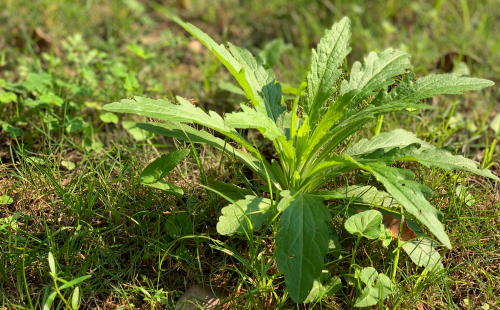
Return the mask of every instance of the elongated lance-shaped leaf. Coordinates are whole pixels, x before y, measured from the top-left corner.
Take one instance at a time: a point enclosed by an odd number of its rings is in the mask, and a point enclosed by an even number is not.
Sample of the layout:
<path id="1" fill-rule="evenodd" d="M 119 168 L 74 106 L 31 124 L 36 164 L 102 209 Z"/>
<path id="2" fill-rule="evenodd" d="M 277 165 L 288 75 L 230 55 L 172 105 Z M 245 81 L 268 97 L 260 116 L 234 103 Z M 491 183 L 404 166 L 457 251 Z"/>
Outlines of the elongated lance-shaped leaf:
<path id="1" fill-rule="evenodd" d="M 153 133 L 170 137 L 189 142 L 206 144 L 216 148 L 234 157 L 259 175 L 263 180 L 267 180 L 266 169 L 272 184 L 279 188 L 283 188 L 277 182 L 272 171 L 272 167 L 265 159 L 256 157 L 253 154 L 258 151 L 251 146 L 249 150 L 252 153 L 246 153 L 233 147 L 225 141 L 212 135 L 204 130 L 197 130 L 187 125 L 176 122 L 167 121 L 163 123 L 159 123 L 137 124 L 138 127 Z"/>
<path id="2" fill-rule="evenodd" d="M 439 220 L 443 218 L 443 214 L 434 207 L 425 199 L 433 193 L 428 188 L 414 181 L 414 173 L 409 170 L 390 167 L 374 163 L 366 165 L 361 164 L 352 159 L 353 163 L 357 163 L 361 169 L 371 172 L 379 182 L 384 185 L 388 193 L 402 205 L 404 209 L 425 225 L 446 247 L 451 248 L 451 244 L 442 224 Z M 345 158 L 350 158 L 347 154 Z"/>
<path id="3" fill-rule="evenodd" d="M 151 163 L 143 170 L 140 176 L 143 183 L 153 183 L 163 179 L 163 178 L 167 176 L 169 172 L 175 168 L 179 162 L 189 154 L 189 149 L 181 149 L 162 156 Z"/>
<path id="4" fill-rule="evenodd" d="M 245 92 L 247 97 L 260 113 L 267 115 L 275 122 L 279 115 L 285 111 L 286 107 L 280 105 L 281 99 L 281 87 L 274 82 L 275 76 L 273 71 L 265 68 L 265 64 L 260 57 L 253 57 L 249 51 L 230 45 L 231 52 L 226 49 L 223 45 L 219 45 L 205 33 L 198 28 L 191 24 L 183 22 L 179 18 L 174 18 L 175 21 L 199 40 L 224 64 L 237 80 Z M 247 124 L 246 127 L 237 127 L 240 128 L 254 128 Z"/>
<path id="5" fill-rule="evenodd" d="M 390 159 L 385 163 L 389 165 L 397 161 L 415 161 L 420 163 L 427 167 L 436 167 L 448 170 L 464 170 L 470 172 L 499 181 L 500 179 L 487 169 L 479 169 L 479 163 L 459 155 L 453 155 L 448 150 L 441 148 L 436 148 L 430 144 L 417 138 L 414 134 L 401 129 L 388 132 L 382 133 L 369 139 L 363 139 L 346 151 L 346 154 L 356 157 L 369 155 L 374 159 L 383 160 Z M 413 144 L 418 144 L 420 147 L 407 147 Z M 396 148 L 403 148 L 395 152 L 390 152 Z"/>
<path id="6" fill-rule="evenodd" d="M 312 287 L 314 282 L 321 274 L 324 262 L 323 256 L 328 252 L 328 229 L 325 221 L 331 220 L 331 216 L 328 210 L 323 204 L 323 198 L 314 195 L 291 192 L 290 195 L 284 195 L 283 199 L 290 200 L 289 197 L 293 197 L 288 206 L 284 208 L 278 227 L 276 236 L 277 254 L 276 258 L 278 269 L 284 273 L 287 289 L 292 299 L 296 302 L 303 302 L 307 297 Z"/>
<path id="7" fill-rule="evenodd" d="M 500 178 L 496 176 L 488 169 L 479 169 L 479 163 L 459 155 L 454 155 L 444 149 L 440 148 L 438 149 L 429 149 L 419 150 L 406 154 L 405 157 L 397 158 L 396 161 L 416 161 L 427 167 L 436 167 L 448 170 L 462 170 L 493 179 L 500 182 Z"/>
<path id="8" fill-rule="evenodd" d="M 311 194 L 322 196 L 326 200 L 334 200 L 338 199 L 351 200 L 355 202 L 360 203 L 382 206 L 388 208 L 397 206 L 399 203 L 388 194 L 387 192 L 378 190 L 374 186 L 353 185 L 351 186 L 343 186 L 338 188 L 334 190 L 328 190 L 312 192 Z"/>
<path id="9" fill-rule="evenodd" d="M 275 75 L 272 69 L 266 69 L 265 65 L 260 57 L 253 57 L 251 53 L 247 50 L 243 49 L 231 44 L 229 44 L 230 51 L 243 67 L 246 80 L 252 93 L 252 98 L 256 98 L 252 102 L 260 114 L 265 115 L 275 122 L 277 121 L 279 116 L 286 111 L 286 106 L 281 105 L 281 97 L 282 97 L 280 84 L 275 83 Z"/>
<path id="10" fill-rule="evenodd" d="M 343 71 L 338 67 L 343 63 L 344 59 L 351 50 L 348 44 L 351 34 L 350 28 L 351 24 L 349 18 L 345 17 L 342 20 L 334 24 L 331 29 L 326 31 L 319 43 L 316 50 L 313 49 L 312 54 L 311 67 L 307 77 L 308 85 L 308 90 L 307 97 L 303 106 L 304 111 L 309 117 L 310 123 L 315 126 L 319 118 L 326 109 L 322 107 L 325 102 L 335 91 L 334 84 Z"/>
<path id="11" fill-rule="evenodd" d="M 140 97 L 134 97 L 135 100 L 125 99 L 119 102 L 115 102 L 105 105 L 103 109 L 109 111 L 125 113 L 134 113 L 140 115 L 167 121 L 191 123 L 196 123 L 213 129 L 223 134 L 239 143 L 251 152 L 255 149 L 233 128 L 227 125 L 224 120 L 216 112 L 210 111 L 208 115 L 201 109 L 192 105 L 190 102 L 180 97 L 177 97 L 179 104 L 175 104 L 167 100 L 156 100 Z"/>
<path id="12" fill-rule="evenodd" d="M 135 96 L 134 100 L 126 99 L 108 104 L 103 107 L 104 110 L 125 113 L 134 113 L 140 115 L 167 121 L 172 121 L 190 123 L 196 123 L 213 129 L 227 135 L 240 136 L 234 129 L 226 125 L 222 117 L 212 111 L 207 114 L 201 109 L 195 106 L 188 101 L 180 97 L 176 97 L 179 104 L 175 104 L 167 100 L 157 100 Z"/>
<path id="13" fill-rule="evenodd" d="M 244 200 L 235 201 L 235 204 L 231 204 L 221 209 L 222 214 L 217 225 L 217 230 L 221 235 L 226 235 L 250 233 L 248 220 L 252 224 L 253 232 L 257 231 L 261 229 L 263 224 L 268 224 L 273 218 L 274 214 L 271 208 L 271 203 L 270 199 L 248 195 L 247 195 Z"/>
<path id="14" fill-rule="evenodd" d="M 176 17 L 171 18 L 178 24 L 195 37 L 209 49 L 217 58 L 231 73 L 237 80 L 244 90 L 247 96 L 253 103 L 257 102 L 257 98 L 253 97 L 253 93 L 250 86 L 245 78 L 245 74 L 242 66 L 231 54 L 224 45 L 216 43 L 212 38 L 195 26 L 189 23 L 184 22 Z"/>
<path id="15" fill-rule="evenodd" d="M 391 101 L 398 100 L 416 101 L 422 99 L 429 98 L 439 94 L 460 94 L 464 91 L 473 90 L 478 90 L 493 85 L 493 82 L 485 79 L 472 78 L 468 77 L 459 77 L 453 74 L 430 75 L 417 79 L 414 83 L 415 75 L 413 72 L 409 72 L 403 79 L 400 84 L 391 90 L 388 94 L 386 90 L 380 92 L 372 102 L 372 104 L 377 105 L 384 104 Z"/>

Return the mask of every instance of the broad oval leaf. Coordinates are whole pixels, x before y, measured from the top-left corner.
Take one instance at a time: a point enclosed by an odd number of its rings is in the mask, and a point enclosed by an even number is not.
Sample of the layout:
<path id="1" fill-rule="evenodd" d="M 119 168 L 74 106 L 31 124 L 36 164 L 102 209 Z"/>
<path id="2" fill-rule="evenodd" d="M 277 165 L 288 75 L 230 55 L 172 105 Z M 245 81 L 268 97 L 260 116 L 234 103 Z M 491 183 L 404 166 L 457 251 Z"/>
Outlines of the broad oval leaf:
<path id="1" fill-rule="evenodd" d="M 373 210 L 369 210 L 364 212 L 358 213 L 346 220 L 345 225 L 346 230 L 350 233 L 358 236 L 362 236 L 371 239 L 377 239 L 380 235 L 382 231 L 382 215 L 379 211 Z"/>
<path id="2" fill-rule="evenodd" d="M 359 272 L 359 276 L 360 280 L 368 286 L 370 286 L 375 282 L 378 277 L 378 273 L 375 268 L 371 267 L 365 267 Z"/>
<path id="3" fill-rule="evenodd" d="M 315 195 L 291 192 L 291 196 L 294 197 L 283 211 L 278 227 L 276 238 L 277 253 L 276 258 L 279 271 L 284 273 L 286 286 L 291 298 L 296 302 L 304 302 L 311 291 L 315 279 L 320 276 L 324 263 L 323 257 L 328 251 L 329 238 L 328 233 L 327 221 L 331 220 L 331 216 L 328 210 L 323 204 L 323 198 Z"/>

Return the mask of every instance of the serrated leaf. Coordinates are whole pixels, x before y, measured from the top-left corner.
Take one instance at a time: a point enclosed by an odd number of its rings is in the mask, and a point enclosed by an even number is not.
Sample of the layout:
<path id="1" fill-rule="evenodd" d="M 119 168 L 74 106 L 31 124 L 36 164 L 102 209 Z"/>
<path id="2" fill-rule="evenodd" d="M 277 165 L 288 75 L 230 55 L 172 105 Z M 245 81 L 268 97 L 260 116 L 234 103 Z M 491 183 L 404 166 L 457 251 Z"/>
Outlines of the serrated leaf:
<path id="1" fill-rule="evenodd" d="M 223 44 L 219 45 L 211 38 L 197 27 L 189 23 L 184 22 L 177 17 L 173 17 L 172 20 L 174 21 L 198 39 L 202 43 L 216 56 L 231 73 L 237 80 L 243 88 L 248 97 L 252 100 L 252 103 L 258 103 L 255 98 L 250 98 L 252 95 L 252 91 L 251 91 L 247 81 L 246 81 L 242 66 L 225 47 Z"/>
<path id="2" fill-rule="evenodd" d="M 395 161 L 417 161 L 427 167 L 436 167 L 448 170 L 455 170 L 460 169 L 497 180 L 500 180 L 487 169 L 479 169 L 479 163 L 458 155 L 453 155 L 447 150 L 443 148 L 438 149 L 426 142 L 419 139 L 412 133 L 399 129 L 394 131 L 380 134 L 370 139 L 363 139 L 355 145 L 347 150 L 346 154 L 353 156 L 360 156 L 372 153 L 370 155 L 379 154 L 378 160 L 382 162 L 382 157 L 392 158 L 387 164 L 391 164 Z M 398 152 L 394 152 L 396 148 L 400 148 L 405 146 L 405 149 Z M 419 147 L 408 147 L 413 144 Z"/>
<path id="3" fill-rule="evenodd" d="M 305 154 L 309 157 L 313 154 L 332 137 L 326 133 L 334 129 L 334 125 L 349 115 L 346 111 L 351 111 L 351 114 L 361 114 L 363 110 L 352 110 L 360 101 L 373 94 L 376 90 L 387 87 L 395 82 L 392 78 L 396 75 L 401 74 L 409 67 L 409 56 L 407 53 L 387 48 L 384 52 L 377 54 L 373 52 L 366 56 L 364 66 L 359 62 L 354 63 L 352 68 L 349 82 L 345 81 L 341 84 L 340 95 L 334 103 L 330 104 L 327 111 L 321 120 L 310 139 L 309 143 L 308 150 Z M 349 131 L 348 136 L 366 123 L 362 122 L 352 124 L 353 129 Z M 333 142 L 332 149 L 337 145 L 337 142 Z M 396 110 L 399 108 L 396 104 L 392 109 Z M 368 117 L 367 121 L 372 115 L 368 114 L 363 116 Z M 346 137 L 343 137 L 340 141 L 343 141 Z M 335 130 L 338 134 L 339 129 Z"/>
<path id="4" fill-rule="evenodd" d="M 323 198 L 314 195 L 299 193 L 292 193 L 293 198 L 287 207 L 283 209 L 276 236 L 276 260 L 279 271 L 284 273 L 286 286 L 291 298 L 296 302 L 303 302 L 307 297 L 313 285 L 315 279 L 321 275 L 321 271 L 324 264 L 323 256 L 328 252 L 328 229 L 325 221 L 331 220 L 331 216 L 328 210 L 323 204 Z"/>
<path id="5" fill-rule="evenodd" d="M 222 213 L 217 224 L 217 230 L 220 234 L 225 235 L 242 234 L 249 233 L 249 225 L 248 221 L 250 221 L 254 232 L 261 229 L 262 225 L 267 224 L 272 219 L 274 215 L 271 209 L 271 203 L 270 199 L 248 195 L 246 195 L 244 200 L 239 200 L 234 203 L 222 208 L 221 213 Z"/>
<path id="6" fill-rule="evenodd" d="M 345 81 L 342 83 L 340 91 L 341 98 L 339 102 L 350 102 L 345 106 L 349 106 L 360 101 L 370 95 L 375 91 L 379 89 L 385 88 L 394 83 L 393 77 L 402 73 L 411 66 L 409 61 L 410 55 L 404 52 L 389 48 L 378 54 L 371 52 L 364 60 L 363 66 L 359 61 L 354 63 L 350 72 L 350 78 L 349 82 Z"/>
<path id="7" fill-rule="evenodd" d="M 332 273 L 328 272 L 327 273 L 323 273 L 320 277 L 314 280 L 313 286 L 307 297 L 304 301 L 304 303 L 309 303 L 317 301 L 320 298 L 333 295 L 342 287 L 342 283 L 340 277 L 330 277 Z"/>
<path id="8" fill-rule="evenodd" d="M 281 87 L 279 83 L 275 83 L 275 75 L 272 69 L 265 69 L 263 61 L 260 57 L 253 57 L 251 53 L 246 50 L 233 45 L 229 44 L 230 51 L 236 59 L 237 59 L 244 69 L 245 79 L 248 82 L 252 95 L 250 99 L 255 98 L 256 102 L 252 101 L 257 111 L 262 117 L 266 116 L 276 122 L 279 116 L 286 111 L 286 106 L 280 104 L 282 95 L 281 92 Z"/>
<path id="9" fill-rule="evenodd" d="M 482 176 L 490 178 L 495 180 L 500 181 L 500 178 L 496 176 L 488 169 L 479 169 L 479 163 L 459 155 L 453 155 L 448 150 L 441 148 L 437 149 L 430 149 L 418 150 L 412 153 L 408 154 L 403 158 L 395 159 L 398 161 L 417 161 L 427 167 L 436 167 L 448 170 L 464 170 Z"/>
<path id="10" fill-rule="evenodd" d="M 429 239 L 421 239 L 419 240 L 413 240 L 405 243 L 402 247 L 405 252 L 409 255 L 411 259 L 416 265 L 427 268 L 430 271 L 436 272 L 445 269 L 441 261 L 441 257 L 435 246 L 433 241 Z"/>
<path id="11" fill-rule="evenodd" d="M 147 140 L 152 138 L 152 135 L 148 132 L 138 127 L 137 126 L 138 123 L 131 121 L 123 121 L 122 124 L 123 128 L 132 135 L 133 138 L 137 141 L 142 141 Z"/>
<path id="12" fill-rule="evenodd" d="M 409 104 L 405 102 L 391 102 L 390 104 L 379 106 L 369 105 L 360 109 L 353 109 L 343 114 L 337 122 L 328 122 L 324 115 L 320 125 L 316 128 L 309 142 L 308 149 L 306 153 L 309 158 L 321 151 L 320 155 L 314 160 L 317 162 L 321 162 L 326 157 L 331 155 L 333 150 L 346 139 L 372 120 L 376 119 L 377 116 L 390 112 L 403 110 L 409 106 Z M 323 124 L 323 119 L 326 122 Z"/>
<path id="13" fill-rule="evenodd" d="M 365 237 L 369 239 L 376 239 L 380 236 L 382 229 L 382 215 L 379 211 L 373 210 L 369 210 L 364 212 L 359 213 L 347 219 L 344 226 L 348 232 L 357 236 L 361 236 Z"/>
<path id="14" fill-rule="evenodd" d="M 263 115 L 253 108 L 248 106 L 244 104 L 240 104 L 241 109 L 242 107 L 243 112 L 232 113 L 226 114 L 225 121 L 228 126 L 235 128 L 255 128 L 259 130 L 267 139 L 273 140 L 279 137 L 284 135 L 273 120 L 265 115 Z"/>
<path id="15" fill-rule="evenodd" d="M 166 177 L 169 173 L 172 170 L 176 167 L 178 163 L 188 155 L 190 151 L 189 149 L 182 149 L 164 155 L 150 163 L 142 172 L 140 176 L 142 183 L 154 183 Z"/>
<path id="16" fill-rule="evenodd" d="M 334 84 L 343 71 L 338 67 L 343 63 L 344 59 L 351 50 L 348 43 L 351 36 L 350 25 L 350 21 L 346 16 L 342 20 L 334 24 L 331 29 L 326 31 L 315 51 L 313 48 L 312 54 L 311 67 L 307 77 L 308 87 L 307 99 L 303 105 L 304 111 L 310 118 L 310 123 L 316 125 L 319 118 L 326 109 L 322 107 L 325 102 L 335 91 Z"/>
<path id="17" fill-rule="evenodd" d="M 253 57 L 250 52 L 230 44 L 230 53 L 223 45 L 219 45 L 201 30 L 191 24 L 183 22 L 177 18 L 172 19 L 197 38 L 201 42 L 221 61 L 237 80 L 245 92 L 247 97 L 255 107 L 257 112 L 261 115 L 261 119 L 266 115 L 275 122 L 281 114 L 286 110 L 286 106 L 281 106 L 281 89 L 279 84 L 275 84 L 275 77 L 274 72 L 270 69 L 266 70 L 263 62 L 260 57 Z M 252 125 L 240 123 L 241 126 L 248 126 L 240 128 L 257 128 L 255 127 L 247 127 Z"/>
<path id="18" fill-rule="evenodd" d="M 358 156 L 370 153 L 374 151 L 382 149 L 385 153 L 397 147 L 401 148 L 407 146 L 411 144 L 417 143 L 421 145 L 420 149 L 432 148 L 436 148 L 428 143 L 422 140 L 417 138 L 415 134 L 402 129 L 398 129 L 393 131 L 381 133 L 369 139 L 364 138 L 360 140 L 353 146 L 348 149 L 345 153 L 351 156 Z"/>
<path id="19" fill-rule="evenodd" d="M 156 100 L 140 97 L 134 97 L 135 100 L 125 99 L 119 102 L 115 102 L 105 105 L 102 109 L 113 112 L 131 113 L 167 121 L 190 123 L 196 123 L 211 128 L 224 134 L 240 143 L 245 144 L 245 140 L 234 128 L 227 126 L 221 116 L 211 110 L 208 115 L 201 109 L 192 105 L 190 102 L 180 97 L 176 97 L 179 104 L 175 104 L 167 100 Z"/>
<path id="20" fill-rule="evenodd" d="M 331 191 L 317 191 L 312 193 L 319 195 L 329 200 L 332 199 L 341 199 L 352 200 L 355 202 L 381 206 L 388 208 L 398 205 L 398 202 L 394 199 L 386 192 L 377 190 L 375 187 L 371 186 L 355 185 L 350 186 L 343 186 Z"/>
<path id="21" fill-rule="evenodd" d="M 479 90 L 494 84 L 492 81 L 481 79 L 465 77 L 458 77 L 453 74 L 428 75 L 417 79 L 414 83 L 415 75 L 413 72 L 408 72 L 400 83 L 388 93 L 384 89 L 372 102 L 372 104 L 377 105 L 384 104 L 390 101 L 400 100 L 415 101 L 435 96 L 439 94 L 460 94 L 464 91 L 473 90 Z"/>

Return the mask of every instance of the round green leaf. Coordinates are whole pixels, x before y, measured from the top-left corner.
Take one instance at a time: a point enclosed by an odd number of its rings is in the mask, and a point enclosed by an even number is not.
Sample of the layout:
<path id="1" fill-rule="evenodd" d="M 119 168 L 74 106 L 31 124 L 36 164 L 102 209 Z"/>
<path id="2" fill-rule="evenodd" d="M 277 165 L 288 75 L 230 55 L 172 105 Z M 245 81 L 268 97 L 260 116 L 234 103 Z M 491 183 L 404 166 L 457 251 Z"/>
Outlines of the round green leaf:
<path id="1" fill-rule="evenodd" d="M 110 113 L 108 112 L 100 115 L 100 119 L 105 123 L 112 123 L 117 124 L 118 122 L 118 118 L 114 113 Z"/>
<path id="2" fill-rule="evenodd" d="M 378 211 L 374 210 L 370 210 L 355 215 L 350 217 L 345 223 L 345 227 L 348 232 L 352 234 L 357 235 L 363 236 L 369 239 L 377 239 L 381 234 L 383 226 L 382 221 L 383 215 Z"/>

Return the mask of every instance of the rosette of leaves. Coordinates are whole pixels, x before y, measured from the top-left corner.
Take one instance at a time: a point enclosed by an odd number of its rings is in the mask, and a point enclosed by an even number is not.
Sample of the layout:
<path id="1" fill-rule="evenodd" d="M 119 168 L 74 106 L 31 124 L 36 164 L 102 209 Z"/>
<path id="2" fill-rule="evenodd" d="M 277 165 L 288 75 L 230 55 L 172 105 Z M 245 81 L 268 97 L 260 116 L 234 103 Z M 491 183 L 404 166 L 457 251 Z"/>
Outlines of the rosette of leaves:
<path id="1" fill-rule="evenodd" d="M 269 192 L 281 193 L 270 199 L 249 195 L 233 202 L 223 210 L 217 228 L 223 234 L 251 234 L 275 219 L 280 220 L 275 233 L 277 267 L 284 275 L 287 290 L 294 302 L 305 302 L 315 282 L 321 275 L 329 243 L 327 222 L 331 220 L 331 214 L 325 205 L 321 187 L 332 179 L 353 170 L 362 170 L 372 174 L 405 210 L 405 217 L 415 220 L 426 226 L 435 237 L 447 247 L 452 248 L 442 222 L 443 214 L 429 203 L 433 191 L 415 181 L 413 171 L 394 167 L 393 164 L 406 161 L 417 162 L 425 166 L 453 170 L 460 169 L 496 180 L 500 180 L 488 170 L 479 169 L 476 162 L 424 142 L 411 133 L 403 130 L 382 133 L 370 139 L 363 139 L 342 153 L 336 152 L 346 139 L 379 116 L 408 108 L 417 109 L 421 107 L 420 100 L 440 94 L 459 94 L 468 90 L 478 90 L 493 84 L 491 81 L 448 74 L 431 75 L 417 79 L 410 69 L 409 54 L 390 48 L 380 53 L 371 53 L 361 62 L 355 62 L 350 71 L 349 79 L 345 79 L 341 67 L 350 49 L 348 42 L 351 36 L 349 18 L 343 18 L 327 31 L 312 55 L 310 69 L 306 79 L 297 90 L 291 110 L 284 103 L 280 83 L 276 82 L 274 72 L 268 68 L 260 57 L 253 57 L 249 51 L 230 44 L 221 46 L 194 25 L 174 20 L 203 43 L 224 65 L 232 74 L 247 96 L 248 104 L 242 104 L 240 111 L 227 114 L 224 118 L 213 111 L 206 112 L 180 97 L 175 102 L 137 97 L 108 104 L 103 109 L 112 112 L 131 113 L 162 120 L 154 123 L 137 124 L 138 127 L 158 135 L 164 135 L 192 143 L 207 144 L 238 160 L 256 173 L 269 186 Z M 256 146 L 248 141 L 239 133 L 238 129 L 255 129 L 272 142 L 279 157 L 279 161 L 264 159 Z M 205 130 L 192 128 L 193 123 L 209 128 L 225 136 L 248 151 L 244 152 Z M 398 75 L 404 75 L 400 83 L 389 90 Z"/>

